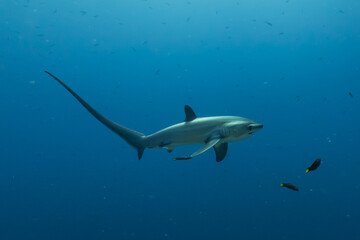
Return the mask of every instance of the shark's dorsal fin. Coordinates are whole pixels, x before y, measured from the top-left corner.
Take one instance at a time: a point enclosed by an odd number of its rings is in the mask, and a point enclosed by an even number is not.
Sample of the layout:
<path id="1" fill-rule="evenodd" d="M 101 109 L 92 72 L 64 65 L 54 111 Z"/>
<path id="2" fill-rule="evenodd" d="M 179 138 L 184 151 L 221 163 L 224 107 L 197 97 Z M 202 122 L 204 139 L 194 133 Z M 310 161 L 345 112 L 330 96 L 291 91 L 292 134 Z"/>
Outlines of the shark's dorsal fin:
<path id="1" fill-rule="evenodd" d="M 190 106 L 186 105 L 185 104 L 184 111 L 185 109 L 185 114 L 186 116 L 184 121 L 187 122 L 192 121 L 198 117 L 196 115 Z"/>

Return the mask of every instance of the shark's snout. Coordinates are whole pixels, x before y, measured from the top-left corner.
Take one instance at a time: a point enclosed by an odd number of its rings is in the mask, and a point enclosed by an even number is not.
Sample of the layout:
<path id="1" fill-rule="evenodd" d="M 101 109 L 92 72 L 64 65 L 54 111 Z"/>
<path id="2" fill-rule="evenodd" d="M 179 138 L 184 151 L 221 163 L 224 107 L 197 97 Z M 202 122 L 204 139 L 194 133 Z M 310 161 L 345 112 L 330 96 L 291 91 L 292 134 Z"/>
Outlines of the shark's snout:
<path id="1" fill-rule="evenodd" d="M 248 131 L 249 129 L 250 133 L 253 133 L 263 128 L 263 124 L 255 123 L 250 124 L 248 127 Z"/>

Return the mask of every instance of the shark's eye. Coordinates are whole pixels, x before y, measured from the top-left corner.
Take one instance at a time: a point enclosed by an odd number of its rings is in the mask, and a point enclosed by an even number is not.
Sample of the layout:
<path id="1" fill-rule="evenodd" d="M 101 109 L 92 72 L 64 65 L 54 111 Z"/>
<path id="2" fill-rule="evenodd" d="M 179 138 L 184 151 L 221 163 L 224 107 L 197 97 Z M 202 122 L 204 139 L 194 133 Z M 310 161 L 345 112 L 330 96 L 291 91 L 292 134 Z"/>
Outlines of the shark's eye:
<path id="1" fill-rule="evenodd" d="M 250 125 L 249 127 L 248 125 L 248 130 L 251 131 L 252 131 L 253 127 Z"/>

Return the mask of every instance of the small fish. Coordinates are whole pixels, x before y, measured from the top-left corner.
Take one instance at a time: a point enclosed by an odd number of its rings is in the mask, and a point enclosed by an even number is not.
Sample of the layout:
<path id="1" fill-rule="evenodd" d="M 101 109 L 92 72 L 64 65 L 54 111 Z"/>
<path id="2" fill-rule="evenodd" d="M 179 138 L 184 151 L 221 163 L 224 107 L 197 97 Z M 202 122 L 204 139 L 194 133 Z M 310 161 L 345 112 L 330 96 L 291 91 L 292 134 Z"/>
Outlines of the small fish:
<path id="1" fill-rule="evenodd" d="M 79 12 L 83 15 L 83 16 L 87 14 L 87 12 L 83 10 Z"/>
<path id="2" fill-rule="evenodd" d="M 182 157 L 177 157 L 173 159 L 175 160 L 188 160 L 193 158 L 190 156 L 184 156 Z"/>
<path id="3" fill-rule="evenodd" d="M 321 160 L 319 157 L 318 159 L 316 159 L 310 167 L 306 169 L 306 173 L 310 171 L 314 171 L 315 170 L 320 166 Z"/>
<path id="4" fill-rule="evenodd" d="M 350 92 L 348 92 L 349 96 L 352 98 L 354 98 L 353 94 Z"/>
<path id="5" fill-rule="evenodd" d="M 271 22 L 265 21 L 266 24 L 270 26 L 274 26 L 273 25 Z"/>
<path id="6" fill-rule="evenodd" d="M 300 190 L 294 185 L 290 183 L 281 183 L 280 187 L 281 185 L 281 187 L 285 187 L 295 191 L 296 191 Z"/>

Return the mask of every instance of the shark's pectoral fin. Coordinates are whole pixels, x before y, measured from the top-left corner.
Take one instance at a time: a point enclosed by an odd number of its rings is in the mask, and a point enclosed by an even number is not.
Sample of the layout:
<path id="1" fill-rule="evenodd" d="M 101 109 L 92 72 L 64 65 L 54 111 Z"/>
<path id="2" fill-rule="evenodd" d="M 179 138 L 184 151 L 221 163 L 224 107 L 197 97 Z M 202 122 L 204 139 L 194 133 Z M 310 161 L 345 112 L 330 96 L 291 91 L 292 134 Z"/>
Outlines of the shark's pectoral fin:
<path id="1" fill-rule="evenodd" d="M 187 160 L 192 158 L 200 154 L 201 154 L 217 144 L 220 140 L 220 138 L 215 138 L 209 141 L 201 148 L 189 156 L 186 156 L 174 158 L 174 160 Z"/>
<path id="2" fill-rule="evenodd" d="M 218 162 L 222 161 L 225 157 L 227 153 L 228 145 L 228 143 L 220 143 L 215 145 L 214 144 L 214 148 L 216 155 L 216 161 Z"/>
<path id="3" fill-rule="evenodd" d="M 209 149 L 215 145 L 220 141 L 220 138 L 215 138 L 209 141 L 201 148 L 197 151 L 192 154 L 191 157 L 194 157 L 200 154 L 201 154 Z"/>

